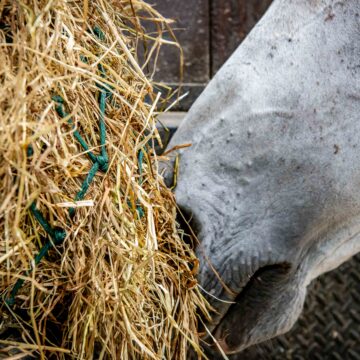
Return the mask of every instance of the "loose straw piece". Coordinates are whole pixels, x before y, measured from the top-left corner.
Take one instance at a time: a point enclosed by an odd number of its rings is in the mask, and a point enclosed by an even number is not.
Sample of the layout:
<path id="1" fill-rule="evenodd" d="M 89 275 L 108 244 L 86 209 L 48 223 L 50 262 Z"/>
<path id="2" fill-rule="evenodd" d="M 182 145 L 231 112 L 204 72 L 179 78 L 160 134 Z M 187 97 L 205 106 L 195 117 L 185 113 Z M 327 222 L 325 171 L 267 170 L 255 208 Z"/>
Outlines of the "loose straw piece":
<path id="1" fill-rule="evenodd" d="M 135 69 L 147 85 L 149 89 L 152 89 L 152 86 L 143 72 L 137 61 L 135 59 L 132 54 L 129 50 L 127 46 L 124 42 L 119 33 L 116 27 L 106 12 L 102 12 L 102 14 L 106 22 L 110 28 L 116 39 L 120 45 L 122 49 Z"/>

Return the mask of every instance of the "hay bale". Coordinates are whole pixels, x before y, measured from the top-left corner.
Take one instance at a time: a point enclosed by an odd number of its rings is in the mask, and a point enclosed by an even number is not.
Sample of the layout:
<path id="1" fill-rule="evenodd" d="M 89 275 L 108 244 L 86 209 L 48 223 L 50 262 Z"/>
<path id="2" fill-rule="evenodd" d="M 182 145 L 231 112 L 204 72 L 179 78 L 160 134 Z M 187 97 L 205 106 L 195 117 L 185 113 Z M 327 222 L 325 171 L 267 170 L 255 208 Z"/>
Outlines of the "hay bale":
<path id="1" fill-rule="evenodd" d="M 104 1 L 26 0 L 22 1 L 2 0 L 0 4 L 0 281 L 0 353 L 63 358 L 67 356 L 90 359 L 95 352 L 99 358 L 134 359 L 185 359 L 189 345 L 201 354 L 198 337 L 196 309 L 207 316 L 207 305 L 195 284 L 197 261 L 192 248 L 181 239 L 175 220 L 176 207 L 172 193 L 166 188 L 157 170 L 157 158 L 150 142 L 157 137 L 155 110 L 161 98 L 152 81 L 153 64 L 163 43 L 162 33 L 169 30 L 169 23 L 148 4 L 139 0 Z M 147 22 L 155 25 L 157 32 L 146 34 L 143 25 Z M 144 47 L 144 62 L 138 60 L 139 47 Z"/>

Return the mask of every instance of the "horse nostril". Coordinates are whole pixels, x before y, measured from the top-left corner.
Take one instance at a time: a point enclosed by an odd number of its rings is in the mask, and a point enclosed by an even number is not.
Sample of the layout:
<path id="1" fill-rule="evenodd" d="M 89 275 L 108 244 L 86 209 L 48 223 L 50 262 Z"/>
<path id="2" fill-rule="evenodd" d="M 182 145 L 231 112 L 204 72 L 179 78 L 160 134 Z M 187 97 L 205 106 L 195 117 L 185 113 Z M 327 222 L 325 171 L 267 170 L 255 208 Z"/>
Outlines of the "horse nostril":
<path id="1" fill-rule="evenodd" d="M 252 279 L 255 281 L 269 281 L 270 283 L 274 283 L 283 280 L 288 275 L 292 268 L 291 264 L 287 262 L 283 262 L 278 264 L 268 265 L 262 267 L 257 270 L 250 279 L 249 284 Z"/>

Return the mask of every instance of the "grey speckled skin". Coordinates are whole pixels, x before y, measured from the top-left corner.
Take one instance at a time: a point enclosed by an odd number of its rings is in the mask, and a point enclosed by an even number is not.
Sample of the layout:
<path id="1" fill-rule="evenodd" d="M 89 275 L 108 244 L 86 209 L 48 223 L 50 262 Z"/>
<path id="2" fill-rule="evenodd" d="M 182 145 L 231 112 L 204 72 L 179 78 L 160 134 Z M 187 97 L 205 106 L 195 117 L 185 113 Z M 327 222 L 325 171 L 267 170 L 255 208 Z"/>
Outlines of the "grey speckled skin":
<path id="1" fill-rule="evenodd" d="M 333 1 L 329 0 L 275 0 L 267 13 L 217 74 L 193 106 L 168 147 L 190 142 L 194 146 L 180 151 L 180 166 L 176 195 L 178 204 L 194 217 L 201 243 L 198 252 L 201 262 L 199 277 L 200 285 L 213 295 L 208 298 L 220 313 L 209 326 L 225 351 L 231 353 L 289 330 L 301 311 L 308 283 L 315 277 L 334 268 L 360 250 L 360 59 L 360 2 L 356 0 Z M 208 263 L 214 267 L 229 289 L 225 290 Z M 235 302 L 234 304 L 218 301 L 214 297 Z"/>

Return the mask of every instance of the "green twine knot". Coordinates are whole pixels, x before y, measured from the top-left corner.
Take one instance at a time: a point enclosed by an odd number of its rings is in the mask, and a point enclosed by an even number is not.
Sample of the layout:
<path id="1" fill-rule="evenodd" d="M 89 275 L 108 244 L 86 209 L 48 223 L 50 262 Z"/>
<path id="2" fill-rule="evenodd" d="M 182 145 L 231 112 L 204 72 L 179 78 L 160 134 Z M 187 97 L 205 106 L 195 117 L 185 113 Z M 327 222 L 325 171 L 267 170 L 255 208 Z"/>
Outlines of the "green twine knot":
<path id="1" fill-rule="evenodd" d="M 97 26 L 95 26 L 93 30 L 94 34 L 100 39 L 98 40 L 102 40 L 102 42 L 105 38 L 105 36 L 101 29 Z"/>
<path id="2" fill-rule="evenodd" d="M 30 206 L 30 210 L 36 219 L 45 231 L 50 237 L 53 242 L 54 245 L 59 245 L 63 242 L 66 237 L 66 232 L 63 228 L 59 227 L 51 227 L 51 226 L 47 221 L 42 214 L 36 207 L 36 205 L 34 201 Z M 53 245 L 49 242 L 48 241 L 46 252 L 42 255 L 44 256 L 50 248 Z"/>
<path id="3" fill-rule="evenodd" d="M 51 237 L 55 245 L 59 245 L 65 240 L 66 236 L 66 232 L 63 228 L 57 227 L 55 227 L 52 232 Z"/>
<path id="4" fill-rule="evenodd" d="M 5 300 L 5 301 L 9 306 L 13 306 L 15 303 L 15 297 L 10 296 L 10 297 Z"/>
<path id="5" fill-rule="evenodd" d="M 108 158 L 109 157 L 100 155 L 96 157 L 96 160 L 99 166 L 99 170 L 105 173 L 108 171 L 109 163 Z"/>
<path id="6" fill-rule="evenodd" d="M 52 100 L 57 103 L 62 104 L 64 103 L 64 101 L 62 97 L 58 95 L 54 95 L 53 97 L 52 95 Z"/>
<path id="7" fill-rule="evenodd" d="M 34 152 L 33 148 L 31 144 L 30 143 L 27 147 L 27 152 L 26 150 L 27 156 L 27 157 L 31 157 L 34 153 Z"/>

